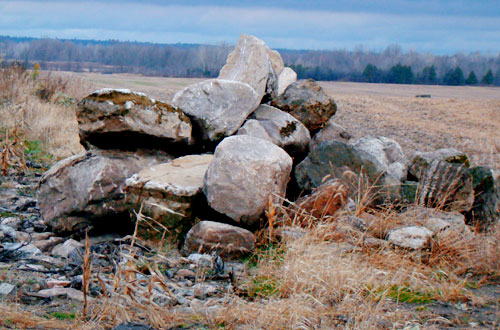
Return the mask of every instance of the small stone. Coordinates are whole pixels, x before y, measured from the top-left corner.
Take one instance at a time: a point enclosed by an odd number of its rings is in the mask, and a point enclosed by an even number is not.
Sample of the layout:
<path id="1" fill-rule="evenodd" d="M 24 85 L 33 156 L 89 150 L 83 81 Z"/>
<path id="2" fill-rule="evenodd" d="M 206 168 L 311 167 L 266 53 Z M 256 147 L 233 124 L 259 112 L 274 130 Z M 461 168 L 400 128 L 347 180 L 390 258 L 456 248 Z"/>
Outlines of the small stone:
<path id="1" fill-rule="evenodd" d="M 181 269 L 177 272 L 176 277 L 181 279 L 188 278 L 195 278 L 196 276 L 195 272 L 192 271 L 188 269 Z"/>
<path id="2" fill-rule="evenodd" d="M 188 261 L 198 266 L 198 267 L 211 268 L 213 267 L 215 261 L 215 257 L 208 254 L 205 254 L 193 253 L 188 256 Z"/>
<path id="3" fill-rule="evenodd" d="M 16 231 L 16 241 L 19 242 L 30 242 L 32 239 L 31 235 L 25 232 L 20 231 Z"/>
<path id="4" fill-rule="evenodd" d="M 21 227 L 22 220 L 16 217 L 6 217 L 8 218 L 4 218 L 1 222 L 2 225 L 5 225 L 10 227 L 16 230 L 19 230 Z"/>
<path id="5" fill-rule="evenodd" d="M 400 247 L 407 248 L 415 249 L 416 250 L 425 248 L 429 245 L 431 237 L 433 236 L 433 232 L 425 227 L 413 226 L 409 227 L 406 227 L 394 230 L 389 234 L 388 241 L 393 244 Z"/>
<path id="6" fill-rule="evenodd" d="M 52 255 L 61 257 L 66 258 L 68 257 L 73 250 L 83 247 L 83 244 L 79 242 L 72 239 L 68 240 L 62 244 L 60 244 L 53 248 L 52 252 Z"/>
<path id="7" fill-rule="evenodd" d="M 49 239 L 43 240 L 38 240 L 33 242 L 33 244 L 41 250 L 43 251 L 47 251 L 51 249 L 56 245 L 61 244 L 64 240 L 63 238 L 59 237 L 50 237 Z"/>
<path id="8" fill-rule="evenodd" d="M 193 288 L 194 296 L 199 299 L 204 299 L 210 296 L 212 296 L 216 294 L 218 290 L 217 291 L 217 287 L 214 286 L 209 284 L 203 283 L 198 283 L 193 286 Z"/>
<path id="9" fill-rule="evenodd" d="M 15 288 L 15 286 L 11 284 L 7 283 L 1 283 L 0 286 L 0 297 L 9 295 Z"/>
<path id="10" fill-rule="evenodd" d="M 71 288 L 53 287 L 55 288 L 45 289 L 40 291 L 36 293 L 36 296 L 39 297 L 44 298 L 48 298 L 60 296 L 66 296 L 71 299 L 80 301 L 84 301 L 84 297 L 83 292 L 75 289 Z M 92 300 L 90 297 L 87 299 Z"/>
<path id="11" fill-rule="evenodd" d="M 255 248 L 255 236 L 249 231 L 245 229 L 227 224 L 219 223 L 211 221 L 201 221 L 192 228 L 187 233 L 183 250 L 186 254 L 194 251 L 201 252 L 210 252 L 217 251 L 218 255 L 226 259 L 232 259 L 240 257 L 252 252 Z"/>
<path id="12" fill-rule="evenodd" d="M 66 287 L 70 285 L 71 285 L 71 281 L 67 280 L 48 280 L 46 283 L 48 288 L 61 287 Z"/>

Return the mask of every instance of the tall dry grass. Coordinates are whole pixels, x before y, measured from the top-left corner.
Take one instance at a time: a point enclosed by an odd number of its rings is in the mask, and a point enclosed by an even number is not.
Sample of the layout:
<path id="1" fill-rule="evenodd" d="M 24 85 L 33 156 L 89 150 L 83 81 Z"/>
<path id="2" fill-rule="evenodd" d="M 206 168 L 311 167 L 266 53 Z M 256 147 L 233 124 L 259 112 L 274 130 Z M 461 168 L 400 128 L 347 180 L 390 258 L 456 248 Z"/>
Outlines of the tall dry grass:
<path id="1" fill-rule="evenodd" d="M 78 129 L 75 112 L 77 102 L 86 94 L 90 93 L 91 87 L 81 79 L 69 79 L 57 76 L 47 72 L 42 72 L 35 78 L 31 70 L 27 70 L 20 65 L 0 63 L 0 128 L 4 130 L 12 130 L 16 128 L 27 140 L 35 140 L 43 142 L 46 151 L 59 158 L 63 158 L 84 151 L 79 142 Z"/>

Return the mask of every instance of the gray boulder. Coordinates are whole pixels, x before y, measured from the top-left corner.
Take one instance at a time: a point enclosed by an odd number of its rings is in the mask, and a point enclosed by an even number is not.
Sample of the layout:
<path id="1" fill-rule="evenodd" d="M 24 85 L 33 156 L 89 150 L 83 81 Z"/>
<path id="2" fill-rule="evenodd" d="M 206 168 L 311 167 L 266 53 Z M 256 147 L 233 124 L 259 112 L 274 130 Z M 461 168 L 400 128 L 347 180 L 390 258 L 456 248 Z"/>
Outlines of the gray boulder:
<path id="1" fill-rule="evenodd" d="M 218 79 L 212 79 L 188 86 L 174 95 L 173 104 L 189 115 L 199 131 L 202 140 L 207 141 L 218 141 L 225 137 L 234 134 L 240 127 L 248 116 L 256 109 L 259 104 L 260 99 L 254 89 L 249 85 L 241 82 Z"/>
<path id="2" fill-rule="evenodd" d="M 281 147 L 290 153 L 305 152 L 311 139 L 310 134 L 306 127 L 299 121 L 289 114 L 271 106 L 265 105 L 260 105 L 257 109 L 251 116 L 254 120 L 248 120 L 242 128 L 241 127 L 237 134 L 244 134 L 267 140 Z"/>
<path id="3" fill-rule="evenodd" d="M 268 141 L 245 135 L 239 135 L 225 138 L 216 148 L 214 158 L 207 171 L 204 180 L 204 192 L 211 207 L 217 211 L 226 215 L 239 223 L 250 226 L 255 225 L 266 208 L 270 197 L 275 195 L 284 196 L 287 184 L 292 167 L 292 158 L 282 149 Z M 272 199 L 278 201 L 277 196 Z"/>
<path id="4" fill-rule="evenodd" d="M 234 51 L 230 53 L 225 64 L 221 70 L 218 78 L 228 80 L 237 81 L 249 84 L 257 93 L 259 104 L 263 97 L 267 94 L 273 97 L 276 93 L 278 89 L 278 78 L 284 66 L 281 57 L 278 52 L 270 50 L 262 40 L 250 35 L 242 34 Z"/>
<path id="5" fill-rule="evenodd" d="M 314 135 L 311 141 L 310 146 L 311 149 L 315 147 L 319 144 L 325 141 L 332 140 L 336 140 L 347 143 L 351 138 L 351 134 L 349 134 L 345 128 L 341 126 L 334 122 L 334 118 L 332 116 L 327 122 L 326 126 L 320 130 L 317 134 Z"/>
<path id="6" fill-rule="evenodd" d="M 169 238 L 175 240 L 181 238 L 193 224 L 193 211 L 202 204 L 202 191 L 204 175 L 214 156 L 207 154 L 205 155 L 191 155 L 178 158 L 166 163 L 156 165 L 144 169 L 126 180 L 126 199 L 131 208 L 141 209 L 142 213 L 155 221 L 146 226 L 140 226 L 138 232 L 141 237 L 150 239 L 161 238 L 165 231 L 169 232 Z"/>
<path id="7" fill-rule="evenodd" d="M 171 105 L 150 98 L 144 94 L 124 89 L 101 89 L 90 94 L 81 101 L 77 112 L 81 143 L 86 147 L 95 146 L 108 149 L 130 149 L 131 147 L 148 148 L 153 143 L 167 145 L 173 142 L 188 144 L 192 142 L 191 133 L 192 129 L 190 120 L 182 111 Z"/>
<path id="8" fill-rule="evenodd" d="M 77 231 L 89 226 L 106 226 L 106 220 L 128 215 L 128 211 L 123 192 L 125 180 L 135 173 L 162 160 L 167 160 L 166 156 L 151 155 L 145 154 L 94 150 L 67 158 L 57 163 L 40 178 L 36 193 L 41 214 L 45 222 L 57 232 L 68 232 Z"/>
<path id="9" fill-rule="evenodd" d="M 278 89 L 277 96 L 278 96 L 284 93 L 284 92 L 288 86 L 296 81 L 297 81 L 297 76 L 296 72 L 292 69 L 288 67 L 284 67 L 281 73 L 279 74 L 278 79 Z"/>
<path id="10" fill-rule="evenodd" d="M 419 184 L 417 199 L 418 204 L 433 208 L 441 208 L 448 211 L 453 211 L 462 212 L 471 210 L 474 201 L 473 180 L 472 176 L 468 170 L 464 165 L 451 163 L 440 160 L 432 160 L 422 175 Z"/>
<path id="11" fill-rule="evenodd" d="M 231 225 L 210 221 L 201 221 L 192 228 L 187 233 L 183 249 L 183 252 L 187 255 L 194 252 L 201 253 L 209 253 L 216 251 L 218 255 L 225 259 L 231 259 L 238 258 L 253 252 L 255 249 L 255 236 L 249 231 L 245 229 Z"/>
<path id="12" fill-rule="evenodd" d="M 314 80 L 308 80 L 298 81 L 291 84 L 287 87 L 283 94 L 272 100 L 271 105 L 289 113 L 303 123 L 313 134 L 326 125 L 328 119 L 336 113 L 337 107 L 335 103 Z"/>
<path id="13" fill-rule="evenodd" d="M 335 178 L 341 178 L 345 171 L 351 171 L 358 174 L 362 171 L 366 174 L 371 183 L 378 183 L 384 174 L 384 169 L 379 166 L 379 161 L 371 154 L 363 150 L 355 148 L 354 146 L 338 141 L 330 140 L 319 144 L 317 147 L 310 151 L 309 155 L 300 163 L 296 166 L 295 175 L 299 188 L 309 190 L 318 187 L 324 182 L 324 177 L 329 176 Z"/>
<path id="14" fill-rule="evenodd" d="M 376 138 L 370 137 L 364 137 L 355 141 L 352 144 L 356 149 L 365 151 L 371 155 L 377 160 L 376 164 L 380 172 L 385 172 L 389 176 L 396 179 L 397 181 L 402 182 L 406 177 L 406 166 L 407 160 L 399 144 L 394 140 L 381 136 Z"/>
<path id="15" fill-rule="evenodd" d="M 462 164 L 468 167 L 470 163 L 468 158 L 466 154 L 455 149 L 451 148 L 443 148 L 435 151 L 429 152 L 416 152 L 411 159 L 409 164 L 408 171 L 409 175 L 418 180 L 420 179 L 422 174 L 433 160 L 438 160 L 445 161 L 449 163 L 458 164 Z"/>

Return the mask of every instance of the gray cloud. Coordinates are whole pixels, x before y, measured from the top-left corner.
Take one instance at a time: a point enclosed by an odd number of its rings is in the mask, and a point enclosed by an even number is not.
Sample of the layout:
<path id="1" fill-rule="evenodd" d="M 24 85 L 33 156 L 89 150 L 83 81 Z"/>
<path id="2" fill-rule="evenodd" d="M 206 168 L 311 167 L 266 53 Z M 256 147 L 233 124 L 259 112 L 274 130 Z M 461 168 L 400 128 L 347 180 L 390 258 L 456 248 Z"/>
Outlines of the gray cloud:
<path id="1" fill-rule="evenodd" d="M 490 1 L 490 9 L 487 13 L 483 2 L 467 12 L 472 6 L 465 1 L 405 1 L 385 0 L 363 1 L 358 3 L 371 3 L 363 10 L 356 10 L 359 5 L 348 5 L 348 1 L 338 1 L 338 8 L 333 8 L 330 1 L 307 2 L 313 9 L 305 9 L 302 1 L 281 1 L 282 7 L 263 7 L 264 1 L 241 1 L 238 6 L 228 5 L 228 1 L 211 1 L 212 5 L 195 5 L 194 1 L 171 1 L 139 1 L 66 2 L 56 1 L 7 1 L 0 2 L 0 33 L 19 36 L 131 40 L 170 43 L 180 42 L 193 43 L 211 43 L 224 42 L 235 43 L 241 32 L 254 34 L 263 39 L 273 48 L 316 49 L 352 48 L 360 44 L 370 49 L 379 50 L 390 44 L 399 43 L 403 48 L 442 53 L 467 52 L 471 51 L 496 52 L 500 51 L 500 27 L 497 16 L 491 16 L 491 9 L 500 6 L 494 2 Z M 422 7 L 422 12 L 411 12 L 417 5 Z M 383 4 L 393 9 L 381 10 Z M 377 5 L 377 9 L 369 9 Z M 448 6 L 450 10 L 443 12 Z"/>

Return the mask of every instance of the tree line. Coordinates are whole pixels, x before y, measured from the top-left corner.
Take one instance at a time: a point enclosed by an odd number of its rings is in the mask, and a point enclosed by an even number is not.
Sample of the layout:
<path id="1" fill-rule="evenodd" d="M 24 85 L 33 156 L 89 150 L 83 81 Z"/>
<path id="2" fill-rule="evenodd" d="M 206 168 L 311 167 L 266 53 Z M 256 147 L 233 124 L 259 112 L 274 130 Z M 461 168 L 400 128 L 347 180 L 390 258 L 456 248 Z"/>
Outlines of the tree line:
<path id="1" fill-rule="evenodd" d="M 162 44 L 113 41 L 75 40 L 21 38 L 0 36 L 0 58 L 9 61 L 19 61 L 30 67 L 38 62 L 43 70 L 59 70 L 110 73 L 133 73 L 154 76 L 189 77 L 216 77 L 224 64 L 227 56 L 234 46 L 226 44 L 209 45 L 193 44 Z M 378 52 L 367 50 L 359 47 L 354 50 L 330 50 L 326 51 L 278 49 L 286 65 L 292 67 L 301 79 L 332 80 L 384 83 L 467 85 L 500 85 L 500 53 L 496 55 L 486 55 L 476 52 L 468 54 L 438 55 L 413 51 L 404 52 L 399 45 L 391 45 Z"/>

